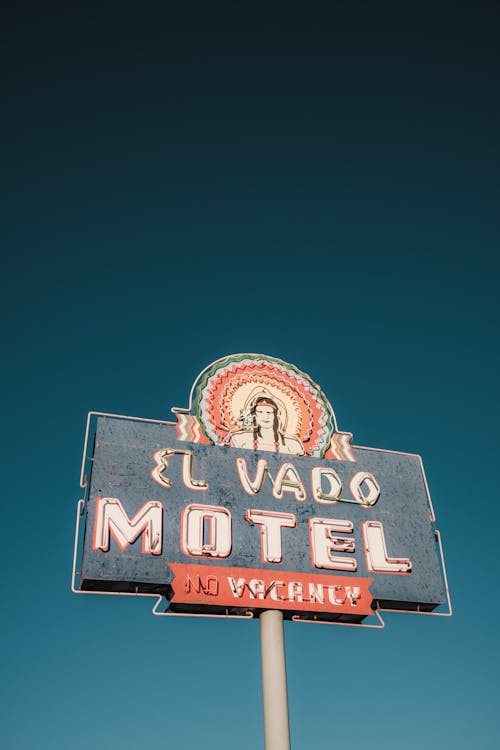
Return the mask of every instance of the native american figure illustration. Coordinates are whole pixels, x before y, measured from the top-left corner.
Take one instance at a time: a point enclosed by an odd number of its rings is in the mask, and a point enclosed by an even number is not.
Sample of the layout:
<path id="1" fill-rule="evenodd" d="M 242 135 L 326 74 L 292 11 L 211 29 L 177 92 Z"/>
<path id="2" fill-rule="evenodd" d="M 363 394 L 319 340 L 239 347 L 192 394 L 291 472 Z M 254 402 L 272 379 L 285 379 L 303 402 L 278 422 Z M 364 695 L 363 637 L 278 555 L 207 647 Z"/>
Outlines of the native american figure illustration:
<path id="1" fill-rule="evenodd" d="M 239 429 L 231 431 L 224 441 L 224 444 L 239 448 L 247 448 L 255 450 L 264 450 L 302 456 L 305 452 L 301 441 L 297 437 L 286 434 L 287 416 L 285 405 L 277 402 L 276 397 L 272 397 L 266 389 L 258 388 L 248 398 L 238 420 Z"/>

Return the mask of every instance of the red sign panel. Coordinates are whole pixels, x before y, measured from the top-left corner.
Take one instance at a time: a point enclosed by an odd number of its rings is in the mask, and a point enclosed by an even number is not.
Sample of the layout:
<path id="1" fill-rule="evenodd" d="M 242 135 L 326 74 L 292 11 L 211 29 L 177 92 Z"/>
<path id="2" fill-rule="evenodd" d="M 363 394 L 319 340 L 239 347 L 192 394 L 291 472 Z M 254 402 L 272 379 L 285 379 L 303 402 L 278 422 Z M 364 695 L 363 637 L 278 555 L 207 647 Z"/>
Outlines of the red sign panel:
<path id="1" fill-rule="evenodd" d="M 352 581 L 343 576 L 337 576 L 257 569 L 226 567 L 212 567 L 208 570 L 206 565 L 183 563 L 169 563 L 175 577 L 172 583 L 174 593 L 170 604 L 222 606 L 220 607 L 247 607 L 253 610 L 258 608 L 327 613 L 350 614 L 358 616 L 365 616 L 371 614 L 372 597 L 368 589 L 372 579 L 359 577 Z"/>

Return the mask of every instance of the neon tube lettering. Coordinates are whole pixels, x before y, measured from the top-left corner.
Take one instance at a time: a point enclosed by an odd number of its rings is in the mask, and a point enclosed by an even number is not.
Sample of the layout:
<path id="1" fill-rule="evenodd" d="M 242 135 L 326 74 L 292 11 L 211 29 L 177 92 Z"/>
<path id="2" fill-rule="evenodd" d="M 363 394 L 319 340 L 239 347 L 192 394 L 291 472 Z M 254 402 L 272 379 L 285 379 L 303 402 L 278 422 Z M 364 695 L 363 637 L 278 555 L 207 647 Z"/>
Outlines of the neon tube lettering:
<path id="1" fill-rule="evenodd" d="M 96 501 L 96 511 L 93 540 L 93 550 L 109 551 L 110 533 L 114 538 L 122 552 L 142 534 L 142 552 L 146 554 L 160 555 L 162 551 L 162 534 L 163 512 L 162 503 L 151 501 L 144 504 L 130 520 L 118 498 L 98 497 Z"/>
<path id="2" fill-rule="evenodd" d="M 209 486 L 206 481 L 193 478 L 192 473 L 192 462 L 193 456 L 192 451 L 180 449 L 167 448 L 156 451 L 153 456 L 156 465 L 151 474 L 152 479 L 162 486 L 169 488 L 173 486 L 172 480 L 169 479 L 165 473 L 168 468 L 168 458 L 173 455 L 182 455 L 182 478 L 185 485 L 188 489 L 199 491 L 203 491 L 207 490 Z"/>
<path id="3" fill-rule="evenodd" d="M 255 510 L 251 509 L 246 511 L 245 516 L 245 521 L 251 525 L 256 524 L 260 525 L 261 545 L 262 561 L 272 563 L 281 563 L 282 559 L 282 551 L 281 528 L 295 528 L 297 524 L 297 520 L 295 514 L 283 513 L 275 513 L 267 511 Z"/>
<path id="4" fill-rule="evenodd" d="M 333 536 L 336 532 L 353 533 L 353 523 L 346 520 L 318 518 L 310 518 L 308 522 L 310 538 L 312 563 L 315 567 L 336 570 L 357 571 L 357 559 L 333 555 L 332 552 L 342 552 L 353 553 L 355 549 L 355 540 L 350 538 Z"/>
<path id="5" fill-rule="evenodd" d="M 237 457 L 236 462 L 238 475 L 243 488 L 247 494 L 253 495 L 258 493 L 261 490 L 264 483 L 268 467 L 267 461 L 264 459 L 259 459 L 257 463 L 256 472 L 254 479 L 250 481 L 246 461 L 244 458 Z"/>
<path id="6" fill-rule="evenodd" d="M 319 503 L 336 503 L 340 498 L 342 490 L 342 484 L 340 478 L 335 470 L 330 468 L 316 467 L 312 469 L 311 477 L 312 491 L 314 500 Z M 324 476 L 327 479 L 330 485 L 328 493 L 323 491 L 322 479 Z"/>
<path id="7" fill-rule="evenodd" d="M 224 558 L 230 555 L 232 542 L 231 525 L 231 513 L 226 509 L 218 506 L 198 505 L 192 504 L 185 507 L 181 515 L 181 548 L 183 553 L 190 556 Z M 207 527 L 209 540 L 205 539 Z"/>
<path id="8" fill-rule="evenodd" d="M 411 561 L 407 558 L 389 558 L 386 546 L 384 533 L 382 523 L 377 521 L 363 522 L 362 527 L 366 554 L 367 566 L 368 570 L 372 572 L 385 573 L 397 573 L 402 574 L 411 572 L 412 566 Z"/>
<path id="9" fill-rule="evenodd" d="M 285 462 L 280 466 L 276 478 L 273 482 L 273 494 L 276 499 L 282 499 L 284 492 L 292 492 L 295 496 L 296 500 L 302 502 L 306 499 L 306 491 L 298 473 L 294 466 L 289 462 Z"/>

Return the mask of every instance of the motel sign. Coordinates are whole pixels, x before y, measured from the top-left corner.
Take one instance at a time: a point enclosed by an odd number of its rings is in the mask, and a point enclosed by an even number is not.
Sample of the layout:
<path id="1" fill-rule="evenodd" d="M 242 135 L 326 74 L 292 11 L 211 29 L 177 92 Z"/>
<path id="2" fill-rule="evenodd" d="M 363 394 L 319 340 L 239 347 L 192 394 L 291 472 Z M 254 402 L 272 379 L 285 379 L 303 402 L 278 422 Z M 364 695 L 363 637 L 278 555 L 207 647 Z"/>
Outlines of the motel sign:
<path id="1" fill-rule="evenodd" d="M 275 608 L 288 618 L 358 624 L 378 610 L 431 612 L 449 602 L 441 546 L 421 459 L 417 455 L 352 445 L 352 434 L 338 430 L 333 409 L 318 385 L 294 366 L 268 355 L 242 354 L 222 358 L 205 369 L 194 382 L 188 408 L 174 408 L 175 422 L 98 414 L 89 415 L 82 474 L 85 497 L 80 506 L 83 529 L 77 591 L 147 594 L 165 598 L 168 613 L 248 615 Z"/>

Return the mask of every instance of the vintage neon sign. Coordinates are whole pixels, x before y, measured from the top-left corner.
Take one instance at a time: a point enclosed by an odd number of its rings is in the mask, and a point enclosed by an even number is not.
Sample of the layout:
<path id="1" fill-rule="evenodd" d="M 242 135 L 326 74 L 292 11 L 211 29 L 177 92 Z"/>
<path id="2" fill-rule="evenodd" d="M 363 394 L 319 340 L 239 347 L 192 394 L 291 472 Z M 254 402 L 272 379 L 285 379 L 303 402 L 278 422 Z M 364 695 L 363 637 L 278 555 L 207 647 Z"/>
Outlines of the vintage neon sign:
<path id="1" fill-rule="evenodd" d="M 352 446 L 350 433 L 338 431 L 333 409 L 318 386 L 304 372 L 275 358 L 258 355 L 236 355 L 218 360 L 203 371 L 194 384 L 188 409 L 173 409 L 177 423 L 96 414 L 90 416 L 83 469 L 85 532 L 78 590 L 162 595 L 168 600 L 168 611 L 236 615 L 268 608 L 280 608 L 288 616 L 343 622 L 360 622 L 375 610 L 390 609 L 431 612 L 449 601 L 440 544 L 420 456 Z"/>

